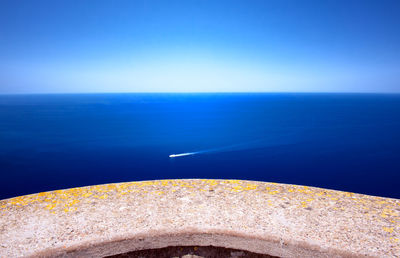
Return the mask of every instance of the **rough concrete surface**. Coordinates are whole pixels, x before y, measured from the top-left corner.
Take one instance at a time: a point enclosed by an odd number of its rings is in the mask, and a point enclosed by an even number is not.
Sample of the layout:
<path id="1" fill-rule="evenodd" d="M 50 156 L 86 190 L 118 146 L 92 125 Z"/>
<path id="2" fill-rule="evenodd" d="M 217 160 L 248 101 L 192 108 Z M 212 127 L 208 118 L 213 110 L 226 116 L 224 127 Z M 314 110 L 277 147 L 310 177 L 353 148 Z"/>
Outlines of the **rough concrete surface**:
<path id="1" fill-rule="evenodd" d="M 100 185 L 47 192 L 17 197 L 0 201 L 0 257 L 59 256 L 107 256 L 140 250 L 164 248 L 171 246 L 212 246 L 230 248 L 281 257 L 356 257 L 363 256 L 386 257 L 400 257 L 400 200 L 303 186 L 236 180 L 171 180 L 147 181 Z"/>

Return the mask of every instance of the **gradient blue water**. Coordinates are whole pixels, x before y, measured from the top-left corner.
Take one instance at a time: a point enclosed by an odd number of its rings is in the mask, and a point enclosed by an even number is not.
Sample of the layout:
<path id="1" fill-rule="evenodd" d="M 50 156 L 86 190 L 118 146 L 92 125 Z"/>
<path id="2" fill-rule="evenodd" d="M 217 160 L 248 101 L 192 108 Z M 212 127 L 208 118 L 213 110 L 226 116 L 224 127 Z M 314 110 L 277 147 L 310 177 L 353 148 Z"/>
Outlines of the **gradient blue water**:
<path id="1" fill-rule="evenodd" d="M 400 95 L 354 94 L 104 94 L 96 95 L 0 95 L 0 198 L 70 187 L 125 181 L 174 178 L 227 178 L 257 180 L 306 185 L 384 196 L 400 198 Z M 210 150 L 196 155 L 170 159 L 169 154 Z"/>

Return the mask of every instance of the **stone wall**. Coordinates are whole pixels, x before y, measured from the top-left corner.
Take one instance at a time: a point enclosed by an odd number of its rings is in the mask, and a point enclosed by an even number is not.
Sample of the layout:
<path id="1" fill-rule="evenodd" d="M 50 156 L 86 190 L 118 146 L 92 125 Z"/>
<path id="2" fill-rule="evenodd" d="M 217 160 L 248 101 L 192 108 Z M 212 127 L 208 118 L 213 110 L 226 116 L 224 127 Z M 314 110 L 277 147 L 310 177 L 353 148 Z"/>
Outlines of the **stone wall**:
<path id="1" fill-rule="evenodd" d="M 108 256 L 136 251 L 163 248 L 174 246 L 216 246 L 281 257 L 344 257 L 355 256 L 400 257 L 400 200 L 370 196 L 311 187 L 239 180 L 199 180 L 168 180 L 135 182 L 100 185 L 47 192 L 13 198 L 0 201 L 0 257 L 43 256 Z"/>

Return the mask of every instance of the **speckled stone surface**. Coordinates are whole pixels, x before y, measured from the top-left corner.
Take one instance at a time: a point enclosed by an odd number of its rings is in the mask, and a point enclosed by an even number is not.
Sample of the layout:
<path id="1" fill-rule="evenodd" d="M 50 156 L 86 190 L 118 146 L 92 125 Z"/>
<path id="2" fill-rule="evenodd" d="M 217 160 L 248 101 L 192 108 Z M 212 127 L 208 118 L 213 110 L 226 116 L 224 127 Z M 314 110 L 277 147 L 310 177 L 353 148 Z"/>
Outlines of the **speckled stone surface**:
<path id="1" fill-rule="evenodd" d="M 0 257 L 43 256 L 106 256 L 138 250 L 161 248 L 169 246 L 205 246 L 210 245 L 237 249 L 283 257 L 356 257 L 361 256 L 384 257 L 400 257 L 400 200 L 370 196 L 303 186 L 236 180 L 162 180 L 100 185 L 41 193 L 13 198 L 0 201 Z"/>

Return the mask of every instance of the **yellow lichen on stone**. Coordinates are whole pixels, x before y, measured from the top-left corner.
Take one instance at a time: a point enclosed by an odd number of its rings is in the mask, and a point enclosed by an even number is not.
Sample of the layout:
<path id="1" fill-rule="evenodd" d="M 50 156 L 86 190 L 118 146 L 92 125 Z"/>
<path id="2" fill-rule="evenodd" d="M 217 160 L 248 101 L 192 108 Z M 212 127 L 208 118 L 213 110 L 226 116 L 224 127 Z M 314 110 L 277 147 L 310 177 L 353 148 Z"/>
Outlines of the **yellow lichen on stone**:
<path id="1" fill-rule="evenodd" d="M 162 191 L 155 191 L 154 193 L 158 195 L 161 195 L 165 193 Z"/>
<path id="2" fill-rule="evenodd" d="M 245 188 L 243 189 L 246 190 L 253 190 L 257 189 L 257 185 L 255 184 L 247 184 Z"/>
<path id="3" fill-rule="evenodd" d="M 82 196 L 82 197 L 86 198 L 94 194 L 91 192 L 85 192 L 87 193 L 83 193 Z"/>
<path id="4" fill-rule="evenodd" d="M 49 210 L 51 210 L 55 208 L 57 206 L 54 204 L 48 204 L 45 208 Z"/>
<path id="5" fill-rule="evenodd" d="M 383 230 L 389 233 L 392 233 L 394 230 L 394 228 L 384 227 L 383 226 Z"/>
<path id="6" fill-rule="evenodd" d="M 206 183 L 210 185 L 211 186 L 215 186 L 219 183 L 215 180 L 211 179 L 212 180 L 206 180 Z"/>
<path id="7" fill-rule="evenodd" d="M 303 208 L 307 207 L 307 202 L 303 201 L 302 200 L 301 205 Z"/>
<path id="8" fill-rule="evenodd" d="M 241 186 L 234 186 L 232 189 L 232 191 L 237 192 L 243 191 L 244 188 Z"/>

